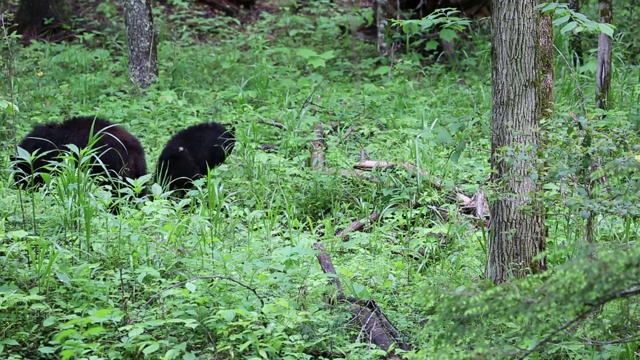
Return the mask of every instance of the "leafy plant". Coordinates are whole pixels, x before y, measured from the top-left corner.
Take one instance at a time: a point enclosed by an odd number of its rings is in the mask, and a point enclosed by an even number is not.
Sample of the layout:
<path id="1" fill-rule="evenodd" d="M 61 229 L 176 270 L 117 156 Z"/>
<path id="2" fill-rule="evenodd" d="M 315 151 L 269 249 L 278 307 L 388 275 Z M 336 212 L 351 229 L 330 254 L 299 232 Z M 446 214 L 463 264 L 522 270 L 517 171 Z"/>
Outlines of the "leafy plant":
<path id="1" fill-rule="evenodd" d="M 415 20 L 398 20 L 392 19 L 392 26 L 401 27 L 404 34 L 406 34 L 406 42 L 408 47 L 410 38 L 415 35 L 424 34 L 438 31 L 437 39 L 427 39 L 417 41 L 416 45 L 422 42 L 425 42 L 424 48 L 429 51 L 437 49 L 440 44 L 438 39 L 451 42 L 459 38 L 458 32 L 463 31 L 469 27 L 472 22 L 468 19 L 455 16 L 461 12 L 453 8 L 441 8 L 421 19 Z"/>

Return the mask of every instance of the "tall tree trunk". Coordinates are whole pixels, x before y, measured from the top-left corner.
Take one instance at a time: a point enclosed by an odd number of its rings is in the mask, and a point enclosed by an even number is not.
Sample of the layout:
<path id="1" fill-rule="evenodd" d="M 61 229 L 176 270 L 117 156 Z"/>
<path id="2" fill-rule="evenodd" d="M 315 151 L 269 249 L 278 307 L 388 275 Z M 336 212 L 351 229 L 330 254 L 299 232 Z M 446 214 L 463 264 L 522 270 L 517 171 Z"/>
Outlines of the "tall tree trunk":
<path id="1" fill-rule="evenodd" d="M 598 60 L 596 76 L 596 106 L 601 109 L 608 109 L 609 105 L 609 93 L 611 77 L 612 38 L 608 35 L 600 32 L 598 42 Z M 603 23 L 611 24 L 612 20 L 612 0 L 600 0 L 599 4 L 600 22 Z"/>
<path id="2" fill-rule="evenodd" d="M 569 44 L 570 50 L 574 65 L 575 67 L 581 66 L 583 54 L 581 42 L 581 37 L 580 33 L 570 35 L 572 36 Z M 576 12 L 580 12 L 580 0 L 569 0 L 569 8 Z"/>
<path id="3" fill-rule="evenodd" d="M 491 164 L 493 172 L 492 179 L 496 195 L 491 203 L 491 228 L 486 276 L 497 284 L 506 281 L 512 276 L 522 277 L 530 273 L 536 273 L 545 269 L 545 260 L 533 260 L 546 247 L 543 209 L 536 196 L 540 189 L 536 181 L 536 152 L 538 148 L 541 110 L 540 101 L 539 23 L 538 15 L 534 8 L 538 0 L 507 1 L 492 0 L 492 130 Z"/>
<path id="4" fill-rule="evenodd" d="M 152 84 L 157 80 L 158 72 L 156 40 L 153 24 L 153 19 L 151 9 L 150 0 L 124 0 L 124 4 L 125 22 L 128 40 L 129 68 L 130 76 L 141 88 L 146 88 Z"/>
<path id="5" fill-rule="evenodd" d="M 67 10 L 64 0 L 20 0 L 15 20 L 17 25 L 16 31 L 27 39 L 33 38 L 44 35 L 50 35 L 59 32 L 63 30 L 63 25 L 68 21 Z"/>

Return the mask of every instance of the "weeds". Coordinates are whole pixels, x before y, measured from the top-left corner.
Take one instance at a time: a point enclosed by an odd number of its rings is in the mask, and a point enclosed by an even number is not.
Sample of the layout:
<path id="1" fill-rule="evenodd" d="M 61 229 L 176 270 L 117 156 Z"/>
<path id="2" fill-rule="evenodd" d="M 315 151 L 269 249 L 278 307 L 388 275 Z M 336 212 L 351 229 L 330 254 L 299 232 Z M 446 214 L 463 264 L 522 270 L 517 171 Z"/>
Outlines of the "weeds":
<path id="1" fill-rule="evenodd" d="M 203 19 L 176 13 L 160 26 L 159 82 L 140 95 L 128 81 L 123 37 L 100 34 L 76 43 L 36 43 L 14 50 L 10 74 L 14 98 L 0 98 L 0 108 L 21 109 L 1 125 L 24 137 L 33 124 L 63 119 L 72 115 L 97 115 L 123 124 L 142 141 L 152 170 L 167 139 L 186 126 L 209 120 L 234 125 L 237 144 L 228 161 L 198 181 L 182 200 L 165 192 L 147 176 L 117 194 L 88 176 L 97 150 L 71 148 L 39 191 L 21 191 L 14 186 L 11 171 L 0 173 L 0 354 L 17 358 L 330 358 L 375 358 L 379 353 L 354 340 L 358 333 L 346 305 L 329 306 L 334 291 L 315 259 L 314 242 L 322 242 L 332 257 L 349 295 L 375 299 L 414 349 L 404 354 L 407 358 L 502 356 L 495 343 L 509 350 L 534 346 L 536 332 L 518 333 L 519 323 L 536 323 L 543 335 L 552 330 L 522 309 L 545 282 L 538 278 L 528 280 L 517 295 L 502 288 L 484 293 L 489 286 L 483 282 L 487 235 L 482 223 L 457 211 L 454 190 L 473 194 L 489 176 L 490 103 L 488 42 L 480 36 L 454 71 L 438 63 L 425 68 L 413 53 L 392 62 L 374 57 L 376 47 L 341 34 L 338 25 L 371 21 L 369 12 L 336 10 L 334 3 L 319 2 L 316 7 L 296 9 L 292 3 L 279 15 L 265 13 L 241 29 L 222 19 Z M 556 82 L 557 116 L 544 125 L 549 147 L 545 148 L 549 237 L 548 261 L 553 269 L 576 257 L 583 237 L 582 211 L 597 213 L 596 237 L 601 244 L 632 244 L 640 233 L 637 221 L 637 120 L 638 70 L 619 59 L 614 82 L 616 107 L 602 122 L 589 122 L 592 146 L 583 146 L 584 134 L 569 115 L 584 108 L 582 94 L 593 93 L 589 60 L 574 74 L 559 63 Z M 416 165 L 414 170 L 374 168 L 369 177 L 312 170 L 308 166 L 314 126 L 326 123 L 326 167 L 351 170 L 360 158 Z M 586 152 L 600 159 L 602 167 L 592 181 L 605 174 L 608 180 L 594 190 L 595 201 L 584 196 L 577 165 Z M 539 358 L 595 355 L 597 347 L 582 341 L 578 332 L 540 352 Z M 624 315 L 636 319 L 635 304 L 619 301 L 594 316 L 624 329 Z M 567 282 L 552 277 L 557 290 L 589 285 L 588 279 L 568 270 Z M 335 235 L 349 224 L 377 212 L 381 218 L 344 237 Z M 566 300 L 559 295 L 534 305 L 550 307 L 549 317 L 559 319 L 570 312 L 566 306 L 554 313 L 553 302 Z M 603 352 L 632 359 L 634 348 L 609 345 Z M 518 312 L 508 314 L 488 306 L 512 301 Z M 11 146 L 1 152 L 0 163 L 10 168 Z M 144 187 L 150 189 L 146 198 L 133 200 Z M 590 325 L 581 330 L 605 336 Z M 461 312 L 485 315 L 484 322 Z M 17 153 L 18 157 L 32 162 L 31 154 Z M 107 1 L 100 12 L 114 12 Z M 598 286 L 614 292 L 603 280 Z"/>

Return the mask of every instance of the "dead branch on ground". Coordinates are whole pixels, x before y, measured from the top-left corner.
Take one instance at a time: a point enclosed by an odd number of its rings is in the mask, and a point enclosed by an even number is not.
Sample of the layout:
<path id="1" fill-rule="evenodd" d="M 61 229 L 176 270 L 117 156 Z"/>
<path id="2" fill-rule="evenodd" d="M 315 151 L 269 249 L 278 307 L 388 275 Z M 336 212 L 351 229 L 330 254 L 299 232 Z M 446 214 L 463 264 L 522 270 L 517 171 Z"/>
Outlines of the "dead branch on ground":
<path id="1" fill-rule="evenodd" d="M 376 345 L 381 349 L 389 352 L 388 358 L 399 358 L 391 349 L 394 345 L 398 348 L 405 350 L 410 350 L 409 346 L 402 342 L 399 333 L 387 318 L 374 300 L 364 300 L 350 296 L 345 296 L 342 285 L 336 271 L 328 254 L 320 243 L 314 243 L 313 248 L 319 251 L 317 258 L 323 271 L 330 276 L 330 282 L 336 285 L 336 299 L 350 303 L 350 310 L 361 326 L 361 330 L 365 335 L 369 343 Z"/>
<path id="2" fill-rule="evenodd" d="M 372 213 L 367 217 L 368 221 L 362 220 L 358 220 L 353 222 L 344 229 L 336 233 L 337 237 L 345 239 L 348 234 L 355 231 L 360 231 L 364 228 L 367 223 L 373 223 L 377 221 L 380 217 L 380 213 Z"/>
<path id="3" fill-rule="evenodd" d="M 320 123 L 314 126 L 314 133 L 317 139 L 311 140 L 312 147 L 311 152 L 310 165 L 312 169 L 316 169 L 325 167 L 325 158 L 324 149 L 326 148 L 326 144 L 324 138 L 324 125 Z"/>
<path id="4" fill-rule="evenodd" d="M 420 170 L 415 164 L 409 162 L 397 163 L 383 161 L 367 160 L 363 160 L 363 158 L 366 153 L 361 153 L 361 160 L 358 164 L 354 165 L 354 168 L 359 169 L 372 169 L 376 168 L 387 169 L 393 169 L 397 167 L 403 169 L 407 171 L 414 171 L 418 176 L 425 177 L 429 177 L 429 173 L 425 171 Z M 436 181 L 430 181 L 431 186 L 437 189 L 442 189 L 442 185 Z"/>
<path id="5" fill-rule="evenodd" d="M 276 127 L 277 128 L 282 130 L 286 130 L 287 129 L 286 126 L 280 123 L 271 121 L 263 120 L 257 120 L 256 122 L 258 123 Z"/>
<path id="6" fill-rule="evenodd" d="M 456 197 L 462 202 L 461 208 L 463 213 L 472 215 L 476 218 L 481 220 L 490 217 L 489 206 L 487 201 L 482 190 L 478 190 L 471 198 L 465 195 L 460 193 L 456 193 Z"/>

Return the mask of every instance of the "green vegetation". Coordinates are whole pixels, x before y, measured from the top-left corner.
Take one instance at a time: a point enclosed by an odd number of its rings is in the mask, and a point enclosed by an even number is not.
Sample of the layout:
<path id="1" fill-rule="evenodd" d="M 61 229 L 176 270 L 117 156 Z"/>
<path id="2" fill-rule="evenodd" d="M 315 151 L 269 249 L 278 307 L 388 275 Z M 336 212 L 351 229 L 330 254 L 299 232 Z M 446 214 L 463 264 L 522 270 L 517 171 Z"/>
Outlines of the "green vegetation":
<path id="1" fill-rule="evenodd" d="M 166 15 L 164 7 L 157 8 L 159 83 L 141 92 L 128 79 L 126 45 L 121 23 L 115 21 L 103 31 L 84 32 L 76 41 L 57 43 L 34 42 L 24 47 L 6 33 L 1 42 L 0 109 L 0 350 L 1 359 L 220 359 L 377 358 L 385 353 L 369 347 L 346 303 L 330 301 L 336 290 L 320 267 L 311 244 L 323 243 L 349 296 L 375 300 L 413 350 L 401 353 L 408 358 L 511 358 L 528 355 L 536 359 L 633 359 L 640 344 L 638 293 L 640 274 L 639 221 L 640 80 L 635 62 L 637 44 L 628 17 L 616 28 L 611 110 L 604 114 L 593 109 L 596 52 L 588 52 L 584 64 L 574 71 L 568 60 L 568 34 L 557 29 L 556 45 L 564 56 L 557 56 L 554 117 L 546 121 L 540 178 L 545 181 L 548 233 L 547 273 L 497 288 L 483 280 L 488 235 L 481 222 L 461 212 L 454 193 L 474 194 L 488 179 L 491 110 L 490 51 L 487 29 L 471 26 L 469 39 L 459 40 L 456 64 L 422 64 L 422 55 L 402 52 L 395 61 L 377 57 L 375 45 L 360 41 L 340 29 L 372 20 L 370 10 L 349 10 L 324 0 L 305 9 L 281 8 L 240 26 L 230 19 L 199 17 L 193 9 Z M 209 120 L 234 125 L 237 142 L 232 155 L 183 200 L 175 200 L 146 176 L 136 186 L 150 186 L 150 196 L 139 200 L 125 190 L 120 198 L 89 180 L 69 156 L 39 192 L 20 191 L 14 186 L 10 160 L 15 144 L 36 124 L 76 115 L 96 115 L 122 124 L 143 142 L 150 170 L 169 137 L 186 126 Z M 373 160 L 415 164 L 418 169 L 373 169 L 370 176 L 345 175 L 309 167 L 311 142 L 317 124 L 326 124 L 326 167 L 352 170 L 364 151 Z M 374 213 L 382 213 L 378 221 L 343 239 L 336 232 Z M 595 213 L 595 243 L 585 244 L 585 219 Z M 109 0 L 100 7 L 101 15 L 121 16 Z M 261 145 L 279 145 L 276 151 L 261 150 Z M 593 160 L 598 166 L 584 168 L 585 159 Z M 121 210 L 116 214 L 109 211 L 115 203 Z"/>

